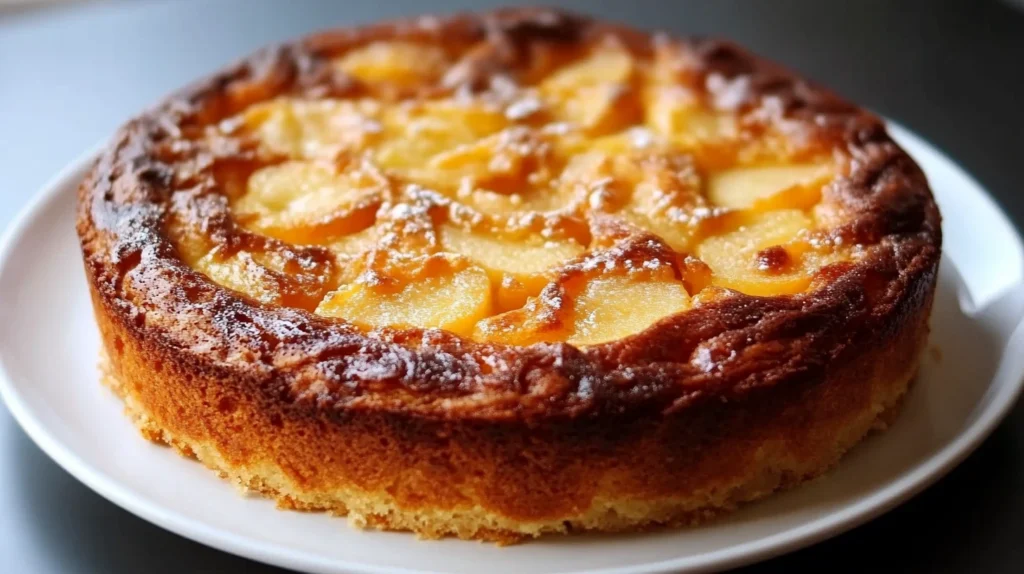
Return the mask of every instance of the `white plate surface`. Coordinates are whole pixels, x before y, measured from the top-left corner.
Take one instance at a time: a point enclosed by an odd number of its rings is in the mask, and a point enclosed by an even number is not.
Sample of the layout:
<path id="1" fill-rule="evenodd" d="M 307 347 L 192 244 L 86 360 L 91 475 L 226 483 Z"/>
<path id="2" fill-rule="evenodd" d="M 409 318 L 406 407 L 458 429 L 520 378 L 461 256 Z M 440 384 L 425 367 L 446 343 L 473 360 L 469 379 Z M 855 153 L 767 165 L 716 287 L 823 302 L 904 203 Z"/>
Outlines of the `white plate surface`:
<path id="1" fill-rule="evenodd" d="M 831 475 L 749 507 L 702 528 L 633 535 L 558 537 L 506 548 L 455 540 L 423 542 L 408 534 L 358 531 L 326 515 L 279 511 L 268 501 L 243 495 L 198 464 L 143 440 L 122 413 L 121 403 L 97 382 L 96 360 L 99 346 L 73 225 L 74 190 L 87 162 L 77 162 L 54 180 L 0 241 L 0 390 L 10 410 L 35 442 L 65 469 L 100 494 L 137 515 L 181 535 L 235 554 L 282 566 L 314 572 L 549 572 L 589 571 L 622 572 L 702 571 L 739 565 L 804 546 L 853 527 L 897 505 L 945 474 L 976 447 L 1013 405 L 1024 375 L 1024 329 L 1018 329 L 1024 304 L 1024 249 L 1013 227 L 977 183 L 929 145 L 895 125 L 892 132 L 926 170 L 944 215 L 944 256 L 932 324 L 932 346 L 942 353 L 927 353 L 918 383 L 894 427 L 857 447 Z"/>

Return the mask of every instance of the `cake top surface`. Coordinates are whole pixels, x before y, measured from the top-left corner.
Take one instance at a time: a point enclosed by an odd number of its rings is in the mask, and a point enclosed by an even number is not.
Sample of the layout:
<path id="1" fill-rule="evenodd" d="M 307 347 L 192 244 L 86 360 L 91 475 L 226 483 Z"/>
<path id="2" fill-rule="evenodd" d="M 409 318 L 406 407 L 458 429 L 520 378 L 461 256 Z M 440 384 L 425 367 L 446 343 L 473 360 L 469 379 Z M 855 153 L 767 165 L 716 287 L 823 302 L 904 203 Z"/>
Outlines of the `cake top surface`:
<path id="1" fill-rule="evenodd" d="M 644 368 L 648 385 L 681 380 L 681 366 L 710 376 L 754 341 L 713 341 L 727 333 L 762 326 L 766 317 L 822 305 L 877 305 L 907 268 L 926 267 L 939 243 L 937 212 L 921 172 L 889 138 L 878 118 L 727 43 L 650 35 L 551 10 L 507 10 L 479 16 L 428 18 L 326 33 L 260 53 L 228 71 L 184 91 L 127 126 L 83 187 L 84 246 L 96 241 L 97 263 L 129 306 L 166 334 L 183 330 L 169 309 L 190 309 L 190 348 L 206 346 L 222 359 L 278 367 L 305 363 L 290 352 L 314 353 L 349 340 L 336 381 L 404 380 L 459 396 L 477 393 L 491 376 L 490 391 L 509 391 L 530 356 L 560 362 L 544 379 L 604 379 L 614 370 L 622 388 Z M 294 393 L 339 397 L 319 367 L 293 381 Z M 566 372 L 567 353 L 580 363 Z"/>

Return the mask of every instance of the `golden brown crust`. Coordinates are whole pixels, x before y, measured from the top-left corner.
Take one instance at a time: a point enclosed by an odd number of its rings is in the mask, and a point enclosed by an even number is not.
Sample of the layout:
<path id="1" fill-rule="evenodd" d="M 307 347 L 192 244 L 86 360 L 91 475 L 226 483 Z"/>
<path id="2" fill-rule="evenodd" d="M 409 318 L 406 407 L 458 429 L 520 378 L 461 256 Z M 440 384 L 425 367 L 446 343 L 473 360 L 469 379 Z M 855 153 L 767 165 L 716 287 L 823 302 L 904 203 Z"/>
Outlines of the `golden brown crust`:
<path id="1" fill-rule="evenodd" d="M 327 33 L 263 52 L 182 92 L 125 126 L 80 186 L 77 227 L 104 342 L 125 396 L 161 431 L 196 452 L 210 452 L 203 461 L 233 476 L 283 476 L 280 483 L 261 487 L 295 504 L 340 509 L 330 492 L 385 492 L 401 510 L 483 508 L 506 522 L 443 531 L 490 539 L 560 529 L 563 518 L 580 527 L 604 528 L 615 521 L 582 518 L 600 502 L 645 501 L 662 509 L 621 521 L 623 527 L 678 520 L 707 507 L 722 507 L 820 473 L 857 441 L 906 388 L 924 338 L 940 254 L 940 217 L 921 169 L 890 139 L 880 119 L 727 43 L 710 40 L 676 41 L 549 10 L 505 10 L 487 14 L 413 20 Z M 216 285 L 182 262 L 166 231 L 177 190 L 215 185 L 219 165 L 252 161 L 251 151 L 237 141 L 222 149 L 199 146 L 189 137 L 257 102 L 282 94 L 351 96 L 362 87 L 327 64 L 332 56 L 377 38 L 420 38 L 469 53 L 428 91 L 471 85 L 518 63 L 537 42 L 576 46 L 611 34 L 638 53 L 649 52 L 658 42 L 675 42 L 687 56 L 710 105 L 832 147 L 850 158 L 849 171 L 824 188 L 824 198 L 845 210 L 845 222 L 829 231 L 828 241 L 866 246 L 860 259 L 823 268 L 806 294 L 783 297 L 732 295 L 663 319 L 645 331 L 620 340 L 579 349 L 565 342 L 515 346 L 474 342 L 440 330 L 392 329 L 371 337 L 350 324 L 308 313 L 302 299 L 319 288 L 316 275 L 292 277 L 288 292 L 298 308 L 260 304 Z M 235 230 L 222 197 L 215 194 L 184 209 L 224 241 L 272 241 Z M 323 249 L 276 245 L 299 268 L 333 272 Z M 385 524 L 437 534 L 421 524 L 378 516 Z M 715 483 L 737 485 L 708 495 Z"/>
<path id="2" fill-rule="evenodd" d="M 273 393 L 244 378 L 223 379 L 217 370 L 202 371 L 180 362 L 174 351 L 150 341 L 131 339 L 131 331 L 93 294 L 103 341 L 112 342 L 107 382 L 126 400 L 127 410 L 148 439 L 172 445 L 187 456 L 193 456 L 243 488 L 275 498 L 284 509 L 327 510 L 350 517 L 357 525 L 415 531 L 426 538 L 452 535 L 506 543 L 541 534 L 592 530 L 613 531 L 661 525 L 688 525 L 824 473 L 872 429 L 885 428 L 917 370 L 917 358 L 927 335 L 929 296 L 922 310 L 897 329 L 869 343 L 855 360 L 826 366 L 824 378 L 753 391 L 748 397 L 729 402 L 715 401 L 669 414 L 633 412 L 526 425 L 513 421 L 443 421 L 384 412 L 370 413 L 306 409 L 266 396 Z"/>

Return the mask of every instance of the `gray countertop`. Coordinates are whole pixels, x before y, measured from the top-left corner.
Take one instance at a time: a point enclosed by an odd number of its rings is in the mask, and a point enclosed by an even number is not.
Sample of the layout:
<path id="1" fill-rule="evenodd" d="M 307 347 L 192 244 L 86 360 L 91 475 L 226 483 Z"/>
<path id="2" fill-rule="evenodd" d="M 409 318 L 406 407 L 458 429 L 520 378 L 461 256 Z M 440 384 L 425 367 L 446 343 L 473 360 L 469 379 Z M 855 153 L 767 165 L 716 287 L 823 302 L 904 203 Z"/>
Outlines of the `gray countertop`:
<path id="1" fill-rule="evenodd" d="M 721 35 L 732 38 L 909 127 L 942 148 L 982 182 L 1019 225 L 1024 221 L 1024 112 L 1024 14 L 995 1 L 889 0 L 826 2 L 812 0 L 628 1 L 554 2 L 643 27 L 685 34 Z M 429 1 L 276 2 L 269 0 L 178 1 L 114 3 L 12 16 L 0 21 L 0 229 L 4 228 L 39 187 L 68 162 L 111 134 L 124 120 L 173 89 L 263 45 L 319 29 L 417 13 L 512 3 L 508 2 L 435 0 Z M 751 568 L 754 572 L 808 568 L 858 572 L 883 566 L 934 572 L 1020 572 L 1024 552 L 1024 413 L 1019 406 L 977 453 L 941 482 L 892 513 L 828 542 Z M 77 573 L 279 571 L 224 554 L 160 530 L 105 501 L 74 480 L 37 449 L 0 405 L 0 572 Z"/>

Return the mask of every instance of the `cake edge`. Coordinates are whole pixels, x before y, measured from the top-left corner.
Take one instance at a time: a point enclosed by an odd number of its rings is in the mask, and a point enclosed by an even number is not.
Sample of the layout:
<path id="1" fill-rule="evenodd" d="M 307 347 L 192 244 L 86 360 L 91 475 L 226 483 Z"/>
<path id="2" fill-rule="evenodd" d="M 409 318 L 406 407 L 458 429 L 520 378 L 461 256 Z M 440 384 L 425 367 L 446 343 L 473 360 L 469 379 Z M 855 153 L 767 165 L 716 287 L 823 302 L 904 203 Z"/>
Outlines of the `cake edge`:
<path id="1" fill-rule="evenodd" d="M 348 518 L 348 523 L 361 528 L 415 532 L 419 537 L 431 539 L 449 536 L 509 544 L 548 534 L 587 532 L 617 532 L 697 525 L 771 494 L 820 477 L 833 468 L 847 452 L 874 431 L 884 430 L 897 416 L 907 392 L 916 376 L 928 335 L 929 302 L 920 315 L 893 335 L 898 344 L 880 345 L 811 387 L 811 393 L 845 382 L 869 391 L 867 400 L 850 400 L 855 396 L 865 398 L 863 392 L 846 393 L 851 389 L 832 389 L 808 403 L 790 403 L 782 409 L 799 411 L 802 430 L 787 424 L 792 436 L 782 435 L 780 445 L 735 435 L 705 449 L 720 453 L 732 472 L 699 472 L 701 478 L 683 494 L 652 497 L 623 488 L 617 494 L 614 480 L 603 481 L 605 493 L 593 493 L 588 504 L 565 507 L 556 502 L 557 492 L 545 493 L 540 499 L 550 498 L 552 512 L 489 506 L 486 497 L 452 504 L 449 496 L 431 497 L 438 480 L 426 477 L 425 492 L 393 491 L 395 476 L 386 489 L 328 486 L 305 480 L 303 474 L 325 470 L 297 469 L 290 463 L 282 465 L 275 458 L 304 458 L 305 453 L 260 451 L 260 441 L 247 445 L 249 452 L 240 456 L 233 444 L 225 444 L 224 436 L 248 433 L 206 412 L 210 405 L 152 404 L 153 394 L 140 391 L 139 381 L 126 383 L 115 363 L 123 363 L 127 346 L 122 339 L 120 360 L 112 360 L 106 345 L 101 350 L 102 382 L 124 401 L 125 411 L 147 440 L 169 446 L 185 457 L 196 459 L 244 492 L 271 498 L 281 510 L 322 511 Z M 197 436 L 167 412 L 193 407 L 208 436 Z M 903 362 L 903 368 L 889 369 L 858 382 L 857 375 L 867 364 L 892 366 Z M 508 486 L 509 477 L 496 474 L 488 478 L 499 487 Z M 635 448 L 649 452 L 648 437 L 641 437 Z M 376 455 L 387 458 L 387 451 L 366 456 L 369 467 Z M 535 484 L 547 477 L 531 475 L 525 482 Z M 98 315 L 102 331 L 111 324 Z M 284 450 L 302 450 L 302 444 L 293 444 Z M 582 453 L 579 462 L 588 463 L 588 455 Z M 431 456 L 448 455 L 442 448 Z M 353 477 L 335 477 L 351 483 Z"/>

